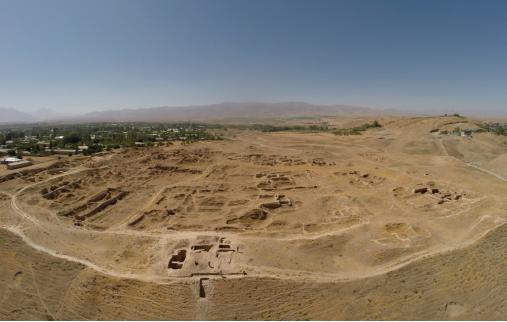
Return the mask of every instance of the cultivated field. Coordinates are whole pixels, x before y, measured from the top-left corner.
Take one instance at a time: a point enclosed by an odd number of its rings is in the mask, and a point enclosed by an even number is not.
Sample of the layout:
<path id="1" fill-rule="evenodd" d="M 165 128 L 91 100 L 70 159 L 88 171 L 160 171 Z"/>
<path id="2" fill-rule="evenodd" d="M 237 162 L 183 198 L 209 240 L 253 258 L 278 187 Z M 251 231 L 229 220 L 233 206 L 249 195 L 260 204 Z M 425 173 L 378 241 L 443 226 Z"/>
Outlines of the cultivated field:
<path id="1" fill-rule="evenodd" d="M 225 131 L 225 140 L 179 145 L 125 149 L 90 157 L 78 156 L 46 159 L 25 170 L 0 171 L 0 299 L 0 319 L 10 319 L 507 319 L 507 137 L 482 132 L 469 137 L 441 134 L 437 130 L 475 127 L 472 121 L 457 117 L 381 118 L 382 128 L 367 129 L 361 135 L 339 136 L 330 133 L 266 132 L 238 129 Z M 343 119 L 329 119 L 330 124 L 346 124 Z"/>

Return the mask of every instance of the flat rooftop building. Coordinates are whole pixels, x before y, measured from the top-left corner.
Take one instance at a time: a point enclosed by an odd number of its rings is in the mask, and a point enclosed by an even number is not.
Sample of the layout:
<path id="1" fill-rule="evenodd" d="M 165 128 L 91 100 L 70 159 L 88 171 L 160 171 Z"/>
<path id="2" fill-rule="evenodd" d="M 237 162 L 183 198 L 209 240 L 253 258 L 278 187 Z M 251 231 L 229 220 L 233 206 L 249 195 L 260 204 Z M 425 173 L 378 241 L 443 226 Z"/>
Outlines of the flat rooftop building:
<path id="1" fill-rule="evenodd" d="M 21 160 L 19 161 L 13 162 L 6 164 L 7 169 L 10 170 L 16 169 L 33 165 L 33 162 L 26 160 Z"/>
<path id="2" fill-rule="evenodd" d="M 16 157 L 8 157 L 1 160 L 2 165 L 3 164 L 8 164 L 21 161 L 22 160 Z"/>
<path id="3" fill-rule="evenodd" d="M 55 154 L 76 154 L 76 150 L 74 149 L 57 149 L 49 150 L 51 149 L 47 149 L 45 150 L 50 151 Z"/>

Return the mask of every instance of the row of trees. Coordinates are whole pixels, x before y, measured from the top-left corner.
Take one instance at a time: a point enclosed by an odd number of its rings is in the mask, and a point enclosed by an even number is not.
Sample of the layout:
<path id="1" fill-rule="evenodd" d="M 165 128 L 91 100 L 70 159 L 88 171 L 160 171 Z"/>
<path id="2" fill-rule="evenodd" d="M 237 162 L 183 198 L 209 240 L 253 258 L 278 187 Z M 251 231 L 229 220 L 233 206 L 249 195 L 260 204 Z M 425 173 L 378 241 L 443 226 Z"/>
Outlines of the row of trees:
<path id="1" fill-rule="evenodd" d="M 332 132 L 336 135 L 346 136 L 349 135 L 359 135 L 363 132 L 371 128 L 380 128 L 383 126 L 376 120 L 371 123 L 366 123 L 360 126 L 344 129 L 339 129 Z"/>
<path id="2" fill-rule="evenodd" d="M 507 124 L 493 123 L 487 123 L 489 124 L 484 124 L 481 126 L 482 130 L 498 135 L 502 135 L 506 136 L 507 134 Z"/>

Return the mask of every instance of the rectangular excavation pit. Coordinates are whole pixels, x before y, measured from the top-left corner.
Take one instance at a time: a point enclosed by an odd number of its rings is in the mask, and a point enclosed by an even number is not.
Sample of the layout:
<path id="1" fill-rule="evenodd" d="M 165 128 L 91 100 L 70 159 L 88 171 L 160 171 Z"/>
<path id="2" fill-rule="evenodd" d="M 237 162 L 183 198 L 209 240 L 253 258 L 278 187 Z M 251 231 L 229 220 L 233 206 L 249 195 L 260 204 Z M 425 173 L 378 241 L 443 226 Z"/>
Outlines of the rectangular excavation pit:
<path id="1" fill-rule="evenodd" d="M 194 245 L 190 248 L 194 251 L 203 251 L 207 252 L 214 246 L 210 244 L 202 244 L 200 245 Z"/>
<path id="2" fill-rule="evenodd" d="M 89 199 L 88 202 L 97 202 L 101 201 L 109 196 L 109 198 L 113 189 L 109 188 L 96 194 Z"/>
<path id="3" fill-rule="evenodd" d="M 217 249 L 217 254 L 223 252 L 235 252 L 235 250 L 233 249 L 219 249 L 218 251 Z"/>
<path id="4" fill-rule="evenodd" d="M 218 249 L 216 252 L 216 258 L 218 258 L 221 253 L 226 253 L 233 252 L 231 253 L 237 252 L 233 249 Z"/>
<path id="5" fill-rule="evenodd" d="M 78 220 L 84 220 L 89 217 L 93 216 L 103 211 L 107 208 L 115 204 L 127 196 L 129 192 L 125 191 L 119 191 L 115 196 L 103 202 L 87 213 L 81 215 L 77 215 L 74 217 Z M 93 203 L 88 203 L 89 206 Z"/>
<path id="6" fill-rule="evenodd" d="M 199 281 L 199 294 L 200 298 L 206 298 L 205 286 L 209 285 L 208 284 L 209 278 L 200 278 Z"/>
<path id="7" fill-rule="evenodd" d="M 235 272 L 225 273 L 221 272 L 205 273 L 192 273 L 191 272 L 190 277 L 203 276 L 210 276 L 214 277 L 217 276 L 222 278 L 226 278 L 228 276 L 245 276 L 247 275 L 246 271 L 243 271 L 239 272 Z"/>
<path id="8" fill-rule="evenodd" d="M 177 253 L 172 255 L 170 259 L 168 264 L 168 268 L 173 269 L 181 269 L 183 265 L 186 258 L 186 250 L 182 249 L 184 250 L 179 250 Z"/>
<path id="9" fill-rule="evenodd" d="M 134 226 L 141 222 L 145 217 L 145 214 L 140 214 L 142 215 L 139 215 L 132 220 L 132 221 L 128 223 L 128 226 Z"/>
<path id="10" fill-rule="evenodd" d="M 78 179 L 71 182 L 63 182 L 61 185 L 57 186 L 51 186 L 48 190 L 47 188 L 43 191 L 41 193 L 43 198 L 51 200 L 56 198 L 60 193 L 68 191 L 71 189 L 77 188 L 81 182 L 81 179 Z"/>

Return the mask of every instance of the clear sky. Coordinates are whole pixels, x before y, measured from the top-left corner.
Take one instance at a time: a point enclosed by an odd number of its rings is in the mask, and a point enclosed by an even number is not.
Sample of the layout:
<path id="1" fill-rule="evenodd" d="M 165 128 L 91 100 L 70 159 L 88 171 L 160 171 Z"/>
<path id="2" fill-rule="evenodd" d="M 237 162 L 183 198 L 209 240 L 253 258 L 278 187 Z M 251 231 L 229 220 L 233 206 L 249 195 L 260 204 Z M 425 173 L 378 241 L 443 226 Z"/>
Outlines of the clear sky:
<path id="1" fill-rule="evenodd" d="M 497 111 L 507 115 L 507 1 L 381 0 L 364 1 L 232 0 L 171 1 L 93 0 L 80 1 L 0 0 L 0 106 L 32 111 L 42 107 L 78 113 L 92 110 L 215 103 L 226 101 L 302 101 L 324 104 L 350 104 L 374 107 L 420 110 L 444 109 Z"/>

